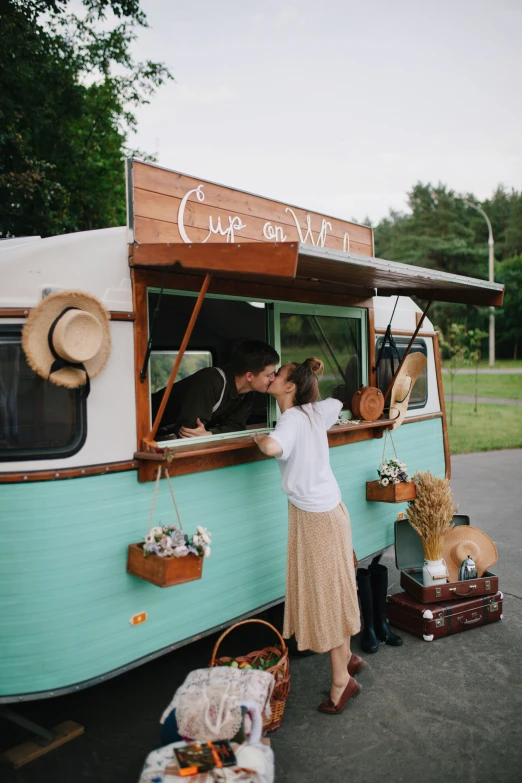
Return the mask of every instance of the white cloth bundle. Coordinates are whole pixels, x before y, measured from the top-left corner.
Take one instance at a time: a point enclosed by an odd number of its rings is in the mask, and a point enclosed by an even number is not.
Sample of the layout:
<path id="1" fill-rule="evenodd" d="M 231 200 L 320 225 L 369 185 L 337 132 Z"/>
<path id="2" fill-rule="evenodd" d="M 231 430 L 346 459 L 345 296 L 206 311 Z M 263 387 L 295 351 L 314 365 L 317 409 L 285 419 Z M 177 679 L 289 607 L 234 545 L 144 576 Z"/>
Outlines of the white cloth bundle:
<path id="1" fill-rule="evenodd" d="M 215 769 L 207 773 L 202 773 L 188 777 L 189 783 L 227 783 L 231 781 L 238 783 L 273 783 L 275 775 L 274 768 L 274 757 L 272 749 L 268 746 L 261 743 L 234 746 L 238 765 L 233 767 Z M 179 783 L 181 779 L 177 773 L 177 766 L 175 762 L 174 748 L 185 746 L 185 742 L 175 742 L 153 751 L 148 755 L 138 783 Z"/>
<path id="2" fill-rule="evenodd" d="M 175 694 L 173 699 L 162 715 L 160 722 L 164 722 L 173 709 L 176 709 L 176 719 L 179 733 L 184 737 L 201 740 L 231 739 L 240 729 L 242 720 L 241 705 L 247 702 L 252 702 L 269 718 L 271 714 L 270 699 L 275 683 L 273 675 L 268 672 L 252 669 L 239 669 L 219 666 L 205 669 L 197 669 L 191 672 Z"/>

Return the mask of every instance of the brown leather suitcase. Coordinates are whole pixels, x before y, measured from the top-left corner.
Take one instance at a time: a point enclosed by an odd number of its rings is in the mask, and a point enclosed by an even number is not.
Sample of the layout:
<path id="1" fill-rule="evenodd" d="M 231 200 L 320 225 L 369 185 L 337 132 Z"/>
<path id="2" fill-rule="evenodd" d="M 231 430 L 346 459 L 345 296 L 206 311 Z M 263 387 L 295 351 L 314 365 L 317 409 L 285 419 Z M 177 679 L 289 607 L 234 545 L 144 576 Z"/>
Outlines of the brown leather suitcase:
<path id="1" fill-rule="evenodd" d="M 389 596 L 387 605 L 389 622 L 392 626 L 405 630 L 425 640 L 429 641 L 494 622 L 502 619 L 502 611 L 503 595 L 500 591 L 493 596 L 484 596 L 472 599 L 465 599 L 458 602 L 454 601 L 449 604 L 432 603 L 428 604 L 419 602 L 404 591 L 396 594 Z"/>
<path id="2" fill-rule="evenodd" d="M 425 587 L 423 583 L 422 571 L 424 556 L 421 540 L 404 515 L 395 521 L 395 556 L 397 568 L 401 571 L 400 580 L 400 586 L 419 602 L 426 603 L 449 601 L 486 595 L 493 596 L 498 592 L 498 576 L 486 570 L 482 577 L 468 581 L 446 582 L 436 585 Z M 470 525 L 469 515 L 454 515 L 453 519 L 454 525 Z"/>

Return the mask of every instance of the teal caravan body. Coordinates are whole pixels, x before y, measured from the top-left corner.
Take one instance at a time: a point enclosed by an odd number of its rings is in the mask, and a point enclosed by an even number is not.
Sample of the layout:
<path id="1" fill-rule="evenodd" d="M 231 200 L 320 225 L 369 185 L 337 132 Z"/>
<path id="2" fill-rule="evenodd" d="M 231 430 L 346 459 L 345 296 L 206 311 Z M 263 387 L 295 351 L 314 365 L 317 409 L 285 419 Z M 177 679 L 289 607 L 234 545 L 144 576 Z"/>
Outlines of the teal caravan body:
<path id="1" fill-rule="evenodd" d="M 96 683 L 284 599 L 287 512 L 276 461 L 264 458 L 252 442 L 250 430 L 271 429 L 278 413 L 261 394 L 245 432 L 161 444 L 151 437 L 150 393 L 165 385 L 180 349 L 203 280 L 210 282 L 177 376 L 226 361 L 233 343 L 250 336 L 270 340 L 285 362 L 317 354 L 325 363 L 321 395 L 342 394 L 347 401 L 360 385 L 378 385 L 385 392 L 419 324 L 421 311 L 409 296 L 496 305 L 503 299 L 501 286 L 374 259 L 372 230 L 136 162 L 128 162 L 129 219 L 126 227 L 42 239 L 35 237 L 2 241 L 0 254 L 0 702 L 49 697 Z M 79 391 L 62 389 L 35 375 L 26 362 L 20 337 L 28 312 L 53 290 L 83 290 L 97 296 L 111 313 L 111 355 L 86 401 Z M 359 559 L 392 545 L 395 516 L 405 506 L 366 501 L 366 482 L 376 479 L 389 420 L 354 423 L 347 403 L 344 419 L 329 432 L 332 465 L 351 517 L 355 550 Z M 192 533 L 200 523 L 212 531 L 212 556 L 205 560 L 202 579 L 162 589 L 126 572 L 127 547 L 145 537 L 158 468 L 168 469 L 185 530 Z M 394 447 L 411 472 L 428 469 L 442 476 L 450 472 L 437 335 L 425 318 L 410 347 L 427 355 L 427 370 L 415 385 L 405 422 L 394 432 Z M 175 519 L 166 480 L 160 482 L 154 520 L 166 523 Z M 377 369 L 377 358 L 395 305 L 392 326 L 397 352 L 386 343 Z"/>

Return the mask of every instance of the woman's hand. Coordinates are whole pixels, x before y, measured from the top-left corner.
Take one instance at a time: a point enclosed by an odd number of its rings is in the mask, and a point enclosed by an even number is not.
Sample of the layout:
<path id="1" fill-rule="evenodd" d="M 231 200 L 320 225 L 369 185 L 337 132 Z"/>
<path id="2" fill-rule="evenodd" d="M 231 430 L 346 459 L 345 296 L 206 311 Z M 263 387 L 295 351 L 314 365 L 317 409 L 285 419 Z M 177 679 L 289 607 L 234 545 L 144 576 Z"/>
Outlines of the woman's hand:
<path id="1" fill-rule="evenodd" d="M 282 453 L 282 448 L 276 440 L 267 435 L 260 434 L 256 432 L 253 436 L 253 438 L 261 451 L 268 456 L 280 456 Z"/>

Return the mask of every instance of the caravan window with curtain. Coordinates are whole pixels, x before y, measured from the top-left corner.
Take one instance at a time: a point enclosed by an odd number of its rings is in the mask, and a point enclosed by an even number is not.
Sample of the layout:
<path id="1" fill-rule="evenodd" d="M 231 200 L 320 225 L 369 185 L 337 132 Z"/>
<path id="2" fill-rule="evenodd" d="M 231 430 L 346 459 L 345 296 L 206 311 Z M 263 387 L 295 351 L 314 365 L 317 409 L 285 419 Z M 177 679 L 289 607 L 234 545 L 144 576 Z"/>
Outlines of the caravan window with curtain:
<path id="1" fill-rule="evenodd" d="M 86 438 L 86 407 L 85 400 L 79 389 L 72 390 L 57 386 L 41 378 L 28 365 L 21 344 L 21 325 L 0 326 L 0 461 L 9 461 L 71 456 L 81 448 Z"/>

